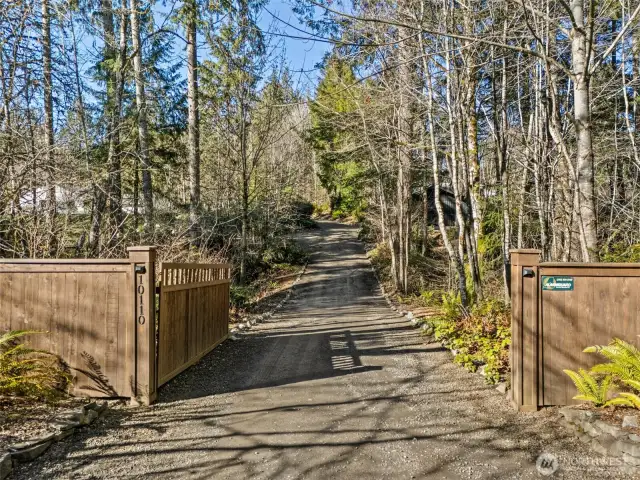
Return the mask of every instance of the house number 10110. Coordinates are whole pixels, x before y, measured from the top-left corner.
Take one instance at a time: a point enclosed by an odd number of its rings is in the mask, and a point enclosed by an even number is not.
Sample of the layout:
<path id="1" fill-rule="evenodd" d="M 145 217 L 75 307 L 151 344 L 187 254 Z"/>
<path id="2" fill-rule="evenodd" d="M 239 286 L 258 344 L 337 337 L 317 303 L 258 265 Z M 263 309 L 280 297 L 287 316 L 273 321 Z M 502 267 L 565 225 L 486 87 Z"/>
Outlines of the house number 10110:
<path id="1" fill-rule="evenodd" d="M 145 289 L 143 283 L 143 277 L 141 274 L 139 277 L 139 282 L 137 288 L 137 292 L 139 296 L 139 311 L 138 322 L 140 325 L 144 325 L 146 321 L 144 314 L 144 295 Z"/>

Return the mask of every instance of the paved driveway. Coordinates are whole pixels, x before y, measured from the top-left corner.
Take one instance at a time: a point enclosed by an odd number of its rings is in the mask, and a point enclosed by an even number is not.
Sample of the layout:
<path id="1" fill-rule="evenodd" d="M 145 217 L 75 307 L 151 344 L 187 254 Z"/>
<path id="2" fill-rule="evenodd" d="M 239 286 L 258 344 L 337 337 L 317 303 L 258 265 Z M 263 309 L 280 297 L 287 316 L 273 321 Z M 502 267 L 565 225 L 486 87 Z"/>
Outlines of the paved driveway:
<path id="1" fill-rule="evenodd" d="M 390 310 L 381 296 L 354 227 L 324 221 L 319 230 L 307 234 L 305 240 L 314 253 L 308 269 L 288 303 L 272 321 L 256 327 L 239 342 L 228 342 L 162 389 L 159 403 L 152 408 L 115 410 L 95 427 L 53 447 L 40 459 L 17 470 L 17 479 L 52 478 L 112 479 L 136 478 L 245 479 L 380 479 L 461 478 L 466 479 L 539 478 L 534 459 L 545 450 L 559 457 L 564 478 L 615 478 L 619 472 L 615 468 L 579 467 L 574 464 L 599 458 L 567 434 L 554 412 L 515 415 L 495 389 L 451 362 L 451 355 L 434 344 L 428 345 L 406 321 Z"/>

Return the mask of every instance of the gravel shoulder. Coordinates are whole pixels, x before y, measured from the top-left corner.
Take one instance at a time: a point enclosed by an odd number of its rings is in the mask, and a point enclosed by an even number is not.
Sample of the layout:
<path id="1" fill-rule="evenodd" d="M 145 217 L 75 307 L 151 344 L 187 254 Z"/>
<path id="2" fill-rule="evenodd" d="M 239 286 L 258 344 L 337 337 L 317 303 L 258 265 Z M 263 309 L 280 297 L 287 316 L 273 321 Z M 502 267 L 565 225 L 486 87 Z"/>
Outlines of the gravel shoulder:
<path id="1" fill-rule="evenodd" d="M 548 452 L 559 458 L 562 479 L 628 478 L 571 436 L 553 409 L 531 414 L 515 414 L 504 398 L 480 378 L 451 363 L 451 354 L 435 344 L 426 344 L 406 320 L 390 310 L 382 297 L 354 227 L 321 221 L 319 230 L 306 233 L 304 240 L 313 252 L 310 263 L 288 303 L 270 321 L 255 327 L 238 342 L 227 342 L 161 390 L 159 403 L 148 409 L 115 409 L 90 429 L 52 447 L 42 458 L 16 469 L 15 479 L 116 479 L 135 478 L 246 479 L 377 479 L 381 478 L 512 479 L 540 478 L 534 464 L 539 453 Z"/>

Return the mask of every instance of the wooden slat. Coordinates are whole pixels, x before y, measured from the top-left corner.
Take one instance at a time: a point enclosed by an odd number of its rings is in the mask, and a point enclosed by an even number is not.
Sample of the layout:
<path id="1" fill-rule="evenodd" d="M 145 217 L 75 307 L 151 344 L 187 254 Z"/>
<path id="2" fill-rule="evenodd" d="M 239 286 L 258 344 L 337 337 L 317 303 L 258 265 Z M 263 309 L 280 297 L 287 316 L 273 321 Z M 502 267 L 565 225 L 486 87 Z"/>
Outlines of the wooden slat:
<path id="1" fill-rule="evenodd" d="M 36 329 L 50 332 L 33 338 L 33 345 L 45 348 L 57 354 L 68 364 L 75 379 L 75 393 L 97 396 L 131 396 L 137 381 L 136 357 L 137 347 L 136 303 L 134 263 L 129 260 L 80 260 L 55 261 L 7 260 L 0 262 L 0 326 L 4 329 Z M 158 339 L 157 373 L 162 382 L 191 365 L 226 338 L 228 327 L 230 264 L 166 264 L 160 273 L 160 328 Z"/>
<path id="2" fill-rule="evenodd" d="M 582 353 L 585 347 L 598 344 L 607 344 L 612 338 L 617 337 L 638 345 L 636 336 L 640 328 L 640 267 L 636 270 L 625 268 L 604 268 L 593 276 L 594 264 L 587 268 L 575 269 L 573 264 L 567 264 L 565 269 L 558 266 L 542 269 L 540 273 L 574 277 L 574 291 L 541 291 L 542 298 L 540 306 L 541 314 L 542 335 L 540 339 L 543 355 L 543 389 L 544 393 L 541 405 L 564 405 L 576 402 L 571 398 L 577 393 L 575 387 L 563 370 L 568 369 L 590 368 L 593 364 L 602 361 L 598 355 Z"/>
<path id="3" fill-rule="evenodd" d="M 578 268 L 546 267 L 540 269 L 541 275 L 550 276 L 569 276 L 592 277 L 640 277 L 640 267 L 636 268 L 627 268 L 623 267 L 619 268 L 605 268 L 601 269 L 591 264 L 591 268 L 584 267 Z"/>
<path id="4" fill-rule="evenodd" d="M 182 270 L 203 269 L 229 269 L 233 266 L 230 264 L 209 264 L 187 263 L 181 263 L 161 262 L 161 269 L 178 269 Z"/>
<path id="5" fill-rule="evenodd" d="M 132 321 L 133 310 L 130 306 L 130 296 L 124 293 L 131 285 L 126 274 L 131 267 L 129 261 L 125 265 L 113 260 L 95 262 L 86 260 L 77 262 L 33 260 L 29 262 L 0 262 L 0 303 L 3 329 L 28 329 L 39 330 L 48 333 L 30 336 L 27 340 L 31 346 L 45 349 L 57 355 L 68 364 L 75 379 L 75 392 L 103 397 L 106 393 L 96 380 L 114 386 L 110 396 L 129 396 L 128 362 L 136 360 L 126 356 L 120 346 L 121 332 L 125 331 L 126 323 Z"/>
<path id="6" fill-rule="evenodd" d="M 106 265 L 110 264 L 125 265 L 129 265 L 130 261 L 127 259 L 6 259 L 0 259 L 0 264 L 5 265 L 15 264 L 34 265 L 73 265 L 77 266 L 82 265 Z"/>
<path id="7" fill-rule="evenodd" d="M 159 378 L 158 384 L 161 385 L 167 382 L 188 368 L 192 366 L 201 360 L 205 356 L 227 339 L 227 336 L 224 336 L 199 355 L 192 359 L 188 362 L 178 367 L 174 370 L 165 374 Z"/>
<path id="8" fill-rule="evenodd" d="M 165 286 L 161 287 L 161 292 L 172 292 L 184 290 L 188 290 L 205 287 L 218 285 L 221 284 L 230 283 L 230 279 L 224 279 L 220 280 L 208 281 L 203 282 L 187 283 L 185 284 Z"/>
<path id="9" fill-rule="evenodd" d="M 228 298 L 230 279 L 230 265 L 208 264 L 187 264 L 163 263 L 161 267 L 159 338 L 158 357 L 158 373 L 159 385 L 167 382 L 176 375 L 195 363 L 226 338 L 228 331 Z"/>
<path id="10" fill-rule="evenodd" d="M 0 268 L 4 275 L 6 272 L 23 273 L 34 273 L 38 274 L 49 273 L 67 273 L 74 272 L 78 273 L 82 272 L 91 273 L 124 273 L 128 270 L 128 265 L 102 264 L 91 265 L 85 264 L 76 265 L 70 264 L 45 264 L 41 265 L 35 264 L 0 264 Z"/>
<path id="11" fill-rule="evenodd" d="M 640 263 L 592 263 L 570 262 L 544 262 L 539 264 L 540 268 L 558 267 L 565 270 L 570 269 L 591 269 L 595 268 L 599 270 L 604 269 L 640 269 Z"/>

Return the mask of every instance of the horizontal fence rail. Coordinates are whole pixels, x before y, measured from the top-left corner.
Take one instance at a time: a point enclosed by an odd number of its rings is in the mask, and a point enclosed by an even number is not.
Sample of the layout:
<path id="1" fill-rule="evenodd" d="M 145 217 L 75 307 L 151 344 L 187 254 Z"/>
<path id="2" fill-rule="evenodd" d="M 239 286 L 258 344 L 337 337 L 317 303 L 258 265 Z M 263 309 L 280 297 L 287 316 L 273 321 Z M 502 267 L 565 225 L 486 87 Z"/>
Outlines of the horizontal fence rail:
<path id="1" fill-rule="evenodd" d="M 198 264 L 176 263 L 166 263 L 161 263 L 161 281 L 162 291 L 167 292 L 211 286 L 230 282 L 230 264 Z"/>
<path id="2" fill-rule="evenodd" d="M 162 263 L 160 267 L 160 304 L 158 350 L 158 384 L 162 385 L 196 362 L 228 337 L 229 307 L 229 293 L 231 273 L 229 264 L 202 264 Z"/>

